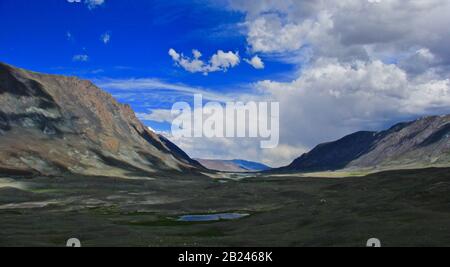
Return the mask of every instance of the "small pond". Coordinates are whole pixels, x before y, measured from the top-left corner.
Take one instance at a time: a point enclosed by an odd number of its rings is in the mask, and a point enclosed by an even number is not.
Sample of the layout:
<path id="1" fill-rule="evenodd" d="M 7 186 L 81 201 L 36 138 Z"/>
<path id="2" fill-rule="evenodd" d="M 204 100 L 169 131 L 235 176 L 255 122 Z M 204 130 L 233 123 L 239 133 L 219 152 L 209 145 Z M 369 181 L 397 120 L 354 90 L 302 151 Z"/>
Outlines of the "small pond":
<path id="1" fill-rule="evenodd" d="M 213 221 L 230 220 L 234 220 L 249 216 L 249 214 L 233 213 L 220 213 L 222 214 L 218 214 L 198 215 L 188 215 L 180 216 L 178 220 L 178 221 L 185 222 L 206 222 Z"/>

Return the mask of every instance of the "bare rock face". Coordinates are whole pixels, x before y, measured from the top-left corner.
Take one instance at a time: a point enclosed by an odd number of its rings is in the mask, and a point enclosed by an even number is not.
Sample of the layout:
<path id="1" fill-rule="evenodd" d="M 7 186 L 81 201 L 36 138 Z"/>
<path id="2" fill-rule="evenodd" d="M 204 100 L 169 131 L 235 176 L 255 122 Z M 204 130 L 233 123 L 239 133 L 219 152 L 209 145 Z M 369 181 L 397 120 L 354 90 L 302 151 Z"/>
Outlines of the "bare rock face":
<path id="1" fill-rule="evenodd" d="M 298 171 L 302 172 L 331 171 L 346 169 L 397 169 L 404 168 L 441 167 L 446 167 L 450 166 L 450 115 L 445 116 L 437 116 L 427 117 L 411 122 L 397 124 L 387 131 L 377 132 L 359 132 L 345 137 L 337 141 L 319 145 L 311 151 L 303 155 L 288 166 L 278 170 L 282 171 Z"/>
<path id="2" fill-rule="evenodd" d="M 367 153 L 359 157 L 350 163 L 348 167 L 370 167 L 393 168 L 398 166 L 403 167 L 420 167 L 443 166 L 445 167 L 450 165 L 450 115 L 444 116 L 435 116 L 422 118 L 413 122 L 399 124 L 388 130 L 377 134 L 376 142 L 372 145 Z"/>
<path id="3" fill-rule="evenodd" d="M 120 104 L 109 94 L 103 91 L 90 82 L 72 77 L 39 74 L 19 69 L 0 63 L 0 172 L 37 173 L 44 175 L 60 175 L 66 173 L 132 178 L 133 177 L 157 174 L 163 172 L 179 172 L 196 171 L 202 168 L 200 164 L 190 158 L 173 144 L 147 129 L 136 117 L 130 106 Z"/>

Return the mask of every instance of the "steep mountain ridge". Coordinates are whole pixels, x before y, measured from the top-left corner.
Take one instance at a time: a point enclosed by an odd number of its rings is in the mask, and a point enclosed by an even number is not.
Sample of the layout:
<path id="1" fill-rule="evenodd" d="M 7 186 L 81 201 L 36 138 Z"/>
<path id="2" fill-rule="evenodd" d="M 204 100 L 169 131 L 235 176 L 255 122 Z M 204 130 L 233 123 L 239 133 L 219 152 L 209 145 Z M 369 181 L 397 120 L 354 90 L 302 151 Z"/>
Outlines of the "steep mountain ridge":
<path id="1" fill-rule="evenodd" d="M 450 115 L 444 116 L 435 116 L 425 117 L 412 122 L 400 123 L 385 131 L 377 132 L 358 132 L 347 136 L 336 141 L 322 144 L 295 160 L 288 166 L 276 170 L 278 171 L 298 171 L 303 172 L 332 171 L 346 169 L 389 169 L 419 167 L 442 166 L 446 166 L 450 165 Z"/>
<path id="2" fill-rule="evenodd" d="M 134 177 L 156 174 L 160 172 L 174 172 L 195 171 L 203 167 L 191 159 L 173 144 L 147 129 L 136 117 L 130 106 L 120 104 L 109 94 L 101 90 L 89 81 L 71 77 L 41 74 L 20 69 L 1 63 L 0 65 L 0 169 L 38 173 L 46 175 L 64 174 L 68 172 L 89 175 Z"/>

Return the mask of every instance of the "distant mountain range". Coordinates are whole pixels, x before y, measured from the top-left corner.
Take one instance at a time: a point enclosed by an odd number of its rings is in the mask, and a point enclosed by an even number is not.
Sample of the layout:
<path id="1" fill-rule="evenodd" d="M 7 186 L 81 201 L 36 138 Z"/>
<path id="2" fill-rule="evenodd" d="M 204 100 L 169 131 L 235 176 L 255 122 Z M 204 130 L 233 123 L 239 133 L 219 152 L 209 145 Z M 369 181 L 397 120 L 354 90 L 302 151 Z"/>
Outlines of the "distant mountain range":
<path id="1" fill-rule="evenodd" d="M 270 170 L 271 168 L 265 165 L 260 163 L 242 160 L 215 160 L 195 159 L 205 167 L 211 170 L 221 171 L 226 172 L 258 172 Z"/>
<path id="2" fill-rule="evenodd" d="M 286 167 L 275 170 L 285 172 L 307 172 L 330 171 L 346 169 L 385 169 L 418 168 L 434 166 L 450 166 L 450 115 L 444 116 L 436 116 L 426 117 L 410 122 L 397 124 L 388 130 L 379 132 L 358 132 L 347 136 L 334 142 L 326 143 L 319 145 L 311 151 L 303 155 Z"/>
<path id="3" fill-rule="evenodd" d="M 109 94 L 103 91 L 90 82 L 76 78 L 35 73 L 0 63 L 0 173 L 15 174 L 33 173 L 44 175 L 79 174 L 85 175 L 115 177 L 152 176 L 156 174 L 196 172 L 204 169 L 199 163 L 193 160 L 175 145 L 168 140 L 147 129 L 136 117 L 130 106 L 120 104 Z"/>

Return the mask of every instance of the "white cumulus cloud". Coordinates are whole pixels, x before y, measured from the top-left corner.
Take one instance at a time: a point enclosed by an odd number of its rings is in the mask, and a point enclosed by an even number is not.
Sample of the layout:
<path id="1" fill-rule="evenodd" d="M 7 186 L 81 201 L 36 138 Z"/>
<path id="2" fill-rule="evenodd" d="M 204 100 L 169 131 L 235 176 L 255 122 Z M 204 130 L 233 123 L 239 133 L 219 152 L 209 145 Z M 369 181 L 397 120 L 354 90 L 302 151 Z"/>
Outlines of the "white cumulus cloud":
<path id="1" fill-rule="evenodd" d="M 208 62 L 206 62 L 201 59 L 202 55 L 199 51 L 194 49 L 192 52 L 194 56 L 191 58 L 179 53 L 173 49 L 169 49 L 169 54 L 176 65 L 181 67 L 187 71 L 193 73 L 202 73 L 206 75 L 211 72 L 216 72 L 221 71 L 225 72 L 229 69 L 235 67 L 240 64 L 240 57 L 238 52 L 231 52 L 233 51 L 226 52 L 219 50 L 212 56 Z"/>
<path id="2" fill-rule="evenodd" d="M 385 59 L 395 57 L 408 51 L 425 48 L 438 57 L 444 59 L 441 63 L 450 64 L 450 46 L 444 44 L 450 43 L 450 36 L 446 25 L 450 25 L 450 4 L 449 0 L 410 1 L 398 0 L 374 1 L 349 0 L 341 1 L 328 0 L 318 1 L 307 1 L 287 0 L 283 1 L 271 0 L 250 1 L 244 0 L 228 0 L 228 4 L 231 9 L 242 12 L 246 15 L 245 22 L 247 42 L 252 51 L 266 53 L 281 53 L 291 59 L 295 53 L 306 48 L 313 49 L 315 57 L 333 57 L 343 61 Z"/>
<path id="3" fill-rule="evenodd" d="M 265 68 L 265 64 L 264 63 L 260 57 L 257 55 L 250 59 L 245 59 L 245 61 L 256 69 L 263 69 Z"/>

